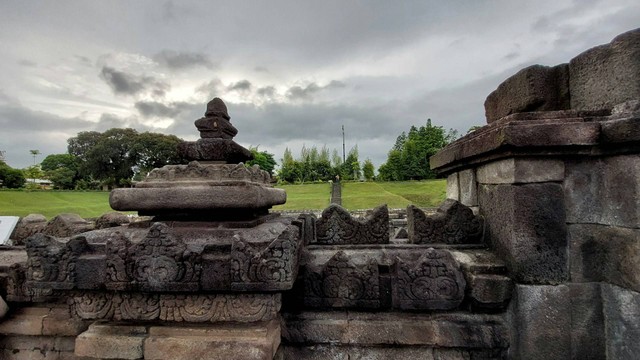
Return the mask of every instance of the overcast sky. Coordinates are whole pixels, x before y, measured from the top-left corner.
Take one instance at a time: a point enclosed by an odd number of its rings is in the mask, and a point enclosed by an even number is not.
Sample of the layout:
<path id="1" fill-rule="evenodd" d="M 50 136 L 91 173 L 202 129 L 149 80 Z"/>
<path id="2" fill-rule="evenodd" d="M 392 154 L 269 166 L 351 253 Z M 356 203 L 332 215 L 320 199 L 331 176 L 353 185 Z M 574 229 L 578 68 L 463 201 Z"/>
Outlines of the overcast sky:
<path id="1" fill-rule="evenodd" d="M 485 124 L 483 101 L 498 84 L 521 68 L 533 64 L 554 65 L 565 62 L 586 49 L 611 41 L 616 35 L 640 26 L 640 1 L 634 0 L 570 1 L 555 0 L 521 1 L 228 1 L 1 1 L 0 5 L 0 147 L 8 164 L 19 169 L 34 164 L 29 149 L 40 149 L 39 163 L 47 154 L 66 153 L 67 139 L 79 132 L 124 127 L 176 135 L 186 140 L 198 139 L 193 122 L 203 115 L 207 101 L 216 95 L 226 101 L 233 125 L 239 130 L 236 142 L 272 152 L 279 161 L 286 146 L 297 156 L 302 145 L 341 149 L 341 125 L 345 125 L 347 150 L 357 144 L 361 160 L 370 158 L 376 167 L 386 160 L 386 155 L 400 133 L 431 118 L 434 124 L 464 132 L 472 126 Z"/>

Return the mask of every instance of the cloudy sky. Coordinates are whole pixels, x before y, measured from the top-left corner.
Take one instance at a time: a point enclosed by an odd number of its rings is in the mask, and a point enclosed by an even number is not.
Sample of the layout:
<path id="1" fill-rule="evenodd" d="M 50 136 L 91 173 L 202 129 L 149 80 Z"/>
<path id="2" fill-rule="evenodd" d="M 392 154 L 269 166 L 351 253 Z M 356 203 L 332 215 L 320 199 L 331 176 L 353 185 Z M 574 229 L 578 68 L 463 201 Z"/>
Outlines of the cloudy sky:
<path id="1" fill-rule="evenodd" d="M 422 126 L 429 117 L 438 125 L 465 133 L 470 126 L 485 124 L 483 100 L 499 83 L 522 67 L 534 64 L 553 65 L 565 62 L 588 48 L 610 41 L 615 35 L 640 26 L 640 2 L 633 0 L 569 1 L 558 0 L 518 1 L 509 0 L 475 1 L 196 1 L 1 1 L 0 5 L 0 145 L 10 166 L 22 168 L 34 163 L 29 150 L 40 149 L 39 161 L 49 154 L 66 152 L 66 140 L 81 131 L 102 131 L 114 127 L 132 127 L 139 130 L 174 134 L 188 141 L 198 138 L 193 122 L 204 114 L 206 102 L 216 95 L 226 101 L 231 119 L 240 132 L 235 140 L 245 146 L 258 146 L 280 159 L 286 146 L 297 155 L 303 145 L 341 149 L 341 125 L 345 126 L 347 149 L 358 144 L 361 161 L 369 157 L 377 166 L 383 162 L 396 137 L 412 125 Z"/>

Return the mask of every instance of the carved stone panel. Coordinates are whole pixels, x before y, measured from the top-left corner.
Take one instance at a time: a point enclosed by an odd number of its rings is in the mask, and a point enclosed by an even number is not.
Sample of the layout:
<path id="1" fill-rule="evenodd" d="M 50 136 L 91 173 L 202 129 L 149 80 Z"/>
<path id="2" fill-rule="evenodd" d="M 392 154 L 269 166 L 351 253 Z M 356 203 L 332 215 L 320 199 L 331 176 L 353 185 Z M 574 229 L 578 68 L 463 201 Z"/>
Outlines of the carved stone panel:
<path id="1" fill-rule="evenodd" d="M 289 225 L 281 234 L 264 249 L 255 249 L 251 243 L 241 239 L 234 240 L 231 253 L 231 289 L 243 291 L 262 291 L 285 290 L 291 289 L 297 276 L 300 251 L 300 229 L 294 225 Z"/>
<path id="2" fill-rule="evenodd" d="M 394 307 L 401 309 L 448 310 L 458 307 L 464 298 L 466 284 L 463 274 L 459 269 L 459 265 L 448 251 L 429 248 L 416 260 L 397 257 L 397 271 L 396 278 L 393 283 Z"/>
<path id="3" fill-rule="evenodd" d="M 106 247 L 107 255 L 107 271 L 106 288 L 114 290 L 137 289 L 147 291 L 198 291 L 201 268 L 201 254 L 187 247 L 181 239 L 169 234 L 169 227 L 162 223 L 154 223 L 145 238 L 140 243 L 132 243 L 119 233 L 113 234 L 107 241 Z"/>
<path id="4" fill-rule="evenodd" d="M 154 320 L 195 323 L 229 321 L 246 322 L 263 321 L 275 318 L 280 310 L 281 302 L 281 294 L 159 294 L 116 292 L 82 292 L 72 294 L 68 300 L 71 312 L 77 318 L 95 320 Z"/>
<path id="5" fill-rule="evenodd" d="M 411 243 L 424 243 L 471 244 L 478 243 L 482 240 L 483 230 L 483 223 L 482 218 L 473 214 L 472 210 L 459 202 L 451 199 L 446 199 L 438 209 L 436 214 L 427 217 L 424 212 L 415 206 L 409 205 L 407 209 L 408 229 L 408 235 Z"/>
<path id="6" fill-rule="evenodd" d="M 72 289 L 74 285 L 76 273 L 75 268 L 76 260 L 87 247 L 87 240 L 83 237 L 77 237 L 65 242 L 61 242 L 50 236 L 39 233 L 27 239 L 26 244 L 26 249 L 28 256 L 26 278 L 28 287 L 55 289 Z"/>
<path id="7" fill-rule="evenodd" d="M 369 216 L 364 220 L 360 220 L 353 218 L 347 210 L 336 204 L 332 204 L 328 208 L 324 210 L 321 217 L 316 223 L 317 243 L 334 245 L 345 244 L 385 244 L 389 243 L 389 213 L 386 205 L 375 208 Z"/>
<path id="8" fill-rule="evenodd" d="M 341 308 L 348 307 L 377 308 L 381 307 L 378 265 L 376 261 L 371 259 L 364 265 L 355 265 L 343 251 L 338 251 L 323 267 L 308 266 L 305 276 L 304 302 L 306 306 L 315 307 L 326 307 Z"/>

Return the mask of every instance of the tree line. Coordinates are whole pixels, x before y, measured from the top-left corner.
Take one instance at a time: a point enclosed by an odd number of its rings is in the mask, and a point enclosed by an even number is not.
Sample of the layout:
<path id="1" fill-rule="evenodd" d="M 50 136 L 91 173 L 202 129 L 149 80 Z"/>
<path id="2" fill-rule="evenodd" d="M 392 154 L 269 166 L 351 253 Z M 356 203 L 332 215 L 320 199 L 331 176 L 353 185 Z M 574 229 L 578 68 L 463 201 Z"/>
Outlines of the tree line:
<path id="1" fill-rule="evenodd" d="M 358 148 L 356 144 L 349 152 L 344 161 L 335 149 L 331 153 L 325 145 L 319 150 L 315 145 L 310 148 L 303 146 L 298 157 L 294 158 L 290 149 L 285 149 L 278 174 L 278 181 L 286 183 L 298 183 L 334 180 L 338 179 L 351 180 L 358 180 L 362 178 L 368 180 L 372 180 L 374 176 L 374 167 L 371 161 L 368 159 L 361 164 L 359 158 Z"/>
<path id="2" fill-rule="evenodd" d="M 187 160 L 181 158 L 177 151 L 178 144 L 184 140 L 175 136 L 148 132 L 140 133 L 133 129 L 112 128 L 104 132 L 89 131 L 82 132 L 68 139 L 67 153 L 47 155 L 40 164 L 20 170 L 12 168 L 0 160 L 0 183 L 1 187 L 16 188 L 24 187 L 27 179 L 49 178 L 55 189 L 75 189 L 80 190 L 130 186 L 132 182 L 142 180 L 150 170 L 169 164 L 184 164 Z M 334 148 L 331 152 L 325 145 L 321 148 L 303 146 L 298 157 L 294 157 L 290 149 L 285 149 L 275 178 L 282 183 L 298 183 L 334 180 L 338 177 L 344 180 L 371 180 L 394 181 L 432 179 L 437 175 L 429 168 L 429 158 L 457 137 L 457 132 L 451 129 L 447 131 L 441 126 L 434 126 L 429 118 L 426 124 L 420 127 L 412 126 L 408 131 L 400 134 L 388 154 L 386 162 L 381 165 L 376 176 L 374 166 L 370 160 L 360 161 L 357 144 L 350 150 L 344 159 Z M 273 175 L 277 164 L 273 154 L 250 147 L 254 160 L 247 162 L 247 167 L 256 164 Z"/>

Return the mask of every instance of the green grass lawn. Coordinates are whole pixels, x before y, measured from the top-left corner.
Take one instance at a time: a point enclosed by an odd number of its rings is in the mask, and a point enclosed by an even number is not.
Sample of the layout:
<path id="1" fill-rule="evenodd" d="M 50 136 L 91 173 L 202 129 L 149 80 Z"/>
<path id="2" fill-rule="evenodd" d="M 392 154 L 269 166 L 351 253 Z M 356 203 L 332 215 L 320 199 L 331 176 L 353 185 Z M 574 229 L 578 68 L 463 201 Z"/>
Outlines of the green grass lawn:
<path id="1" fill-rule="evenodd" d="M 25 216 L 32 213 L 42 214 L 48 218 L 51 218 L 61 213 L 75 213 L 85 218 L 97 217 L 107 212 L 114 211 L 110 207 L 108 202 L 109 192 L 95 191 L 0 191 L 0 215 L 7 216 Z"/>
<path id="2" fill-rule="evenodd" d="M 344 207 L 351 210 L 372 208 L 386 203 L 389 208 L 403 208 L 410 204 L 422 207 L 436 207 L 445 199 L 446 193 L 446 180 L 431 180 L 427 181 L 384 182 L 374 182 L 344 183 L 342 191 L 342 201 Z"/>
<path id="3" fill-rule="evenodd" d="M 112 210 L 108 202 L 109 193 L 96 191 L 0 191 L 0 216 L 25 216 L 32 213 L 38 213 L 50 218 L 61 213 L 75 213 L 85 218 L 97 217 Z M 421 207 L 436 207 L 445 199 L 446 187 L 446 180 L 431 180 L 429 181 L 383 182 L 365 182 L 343 183 L 342 195 L 344 207 L 351 210 L 372 208 L 385 203 L 391 208 L 403 208 L 412 203 Z M 287 203 L 273 208 L 276 210 L 313 210 L 326 208 L 330 201 L 330 185 L 326 183 L 314 184 L 292 185 L 278 186 L 287 192 Z"/>

